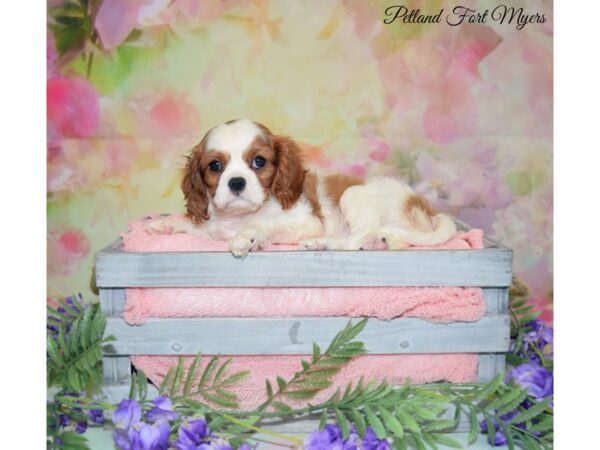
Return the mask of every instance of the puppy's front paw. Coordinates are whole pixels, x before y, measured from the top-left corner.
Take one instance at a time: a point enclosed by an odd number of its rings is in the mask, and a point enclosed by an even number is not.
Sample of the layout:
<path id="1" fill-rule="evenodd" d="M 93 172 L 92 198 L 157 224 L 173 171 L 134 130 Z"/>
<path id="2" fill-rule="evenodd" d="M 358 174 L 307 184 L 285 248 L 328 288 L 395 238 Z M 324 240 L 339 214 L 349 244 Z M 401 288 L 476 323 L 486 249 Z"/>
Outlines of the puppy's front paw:
<path id="1" fill-rule="evenodd" d="M 145 224 L 143 228 L 147 232 L 151 234 L 171 234 L 180 233 L 184 231 L 177 221 L 166 219 L 156 219 L 158 220 L 153 220 Z"/>
<path id="2" fill-rule="evenodd" d="M 386 250 L 389 248 L 387 238 L 378 234 L 374 233 L 366 236 L 362 242 L 360 246 L 360 250 Z"/>
<path id="3" fill-rule="evenodd" d="M 303 240 L 299 242 L 299 249 L 302 250 L 320 251 L 328 249 L 327 240 L 323 238 L 318 238 L 314 239 L 309 239 Z"/>
<path id="4" fill-rule="evenodd" d="M 259 239 L 253 236 L 238 236 L 229 241 L 229 247 L 232 254 L 236 257 L 245 257 L 250 251 L 259 247 Z"/>
<path id="5" fill-rule="evenodd" d="M 411 246 L 399 236 L 396 232 L 386 230 L 383 226 L 378 233 L 374 234 L 374 242 L 378 249 L 400 250 L 405 249 Z"/>

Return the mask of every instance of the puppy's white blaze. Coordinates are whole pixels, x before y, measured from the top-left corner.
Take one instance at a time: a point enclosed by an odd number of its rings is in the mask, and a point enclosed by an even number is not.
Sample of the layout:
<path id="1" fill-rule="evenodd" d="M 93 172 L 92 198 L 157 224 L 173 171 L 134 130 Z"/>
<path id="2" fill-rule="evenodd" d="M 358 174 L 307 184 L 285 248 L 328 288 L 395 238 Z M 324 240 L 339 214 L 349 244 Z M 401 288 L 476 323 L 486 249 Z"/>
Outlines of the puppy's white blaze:
<path id="1" fill-rule="evenodd" d="M 241 119 L 234 122 L 222 124 L 212 129 L 207 140 L 206 145 L 206 150 L 219 150 L 229 152 L 233 158 L 239 156 L 240 160 L 243 153 L 257 136 L 264 136 L 263 131 L 252 121 L 248 119 Z"/>
<path id="2" fill-rule="evenodd" d="M 264 135 L 263 131 L 253 122 L 247 119 L 241 119 L 231 123 L 219 125 L 210 132 L 206 145 L 207 150 L 217 150 L 229 153 L 230 159 L 225 169 L 221 175 L 213 201 L 218 210 L 226 208 L 231 213 L 240 213 L 256 211 L 265 201 L 265 193 L 256 175 L 243 158 L 243 154 L 250 146 L 256 137 Z M 232 193 L 228 185 L 230 178 L 241 177 L 246 180 L 246 188 L 237 196 Z"/>

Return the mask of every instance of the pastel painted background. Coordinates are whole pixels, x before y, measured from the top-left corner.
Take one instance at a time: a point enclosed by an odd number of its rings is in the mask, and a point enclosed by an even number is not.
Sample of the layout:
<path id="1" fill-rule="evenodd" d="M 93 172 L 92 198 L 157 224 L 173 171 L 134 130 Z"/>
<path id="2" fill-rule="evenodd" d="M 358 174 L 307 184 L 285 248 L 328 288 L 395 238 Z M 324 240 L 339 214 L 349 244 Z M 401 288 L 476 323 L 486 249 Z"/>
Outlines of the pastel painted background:
<path id="1" fill-rule="evenodd" d="M 74 1 L 48 1 L 47 83 L 48 101 L 48 295 L 63 296 L 77 291 L 93 299 L 89 286 L 94 254 L 126 229 L 128 221 L 152 212 L 182 212 L 184 203 L 178 186 L 183 157 L 211 126 L 233 118 L 248 117 L 264 123 L 274 131 L 299 140 L 315 165 L 355 174 L 399 173 L 441 210 L 452 213 L 515 249 L 515 272 L 532 288 L 533 302 L 544 311 L 543 319 L 552 319 L 552 163 L 553 53 L 552 2 L 539 0 L 506 2 L 529 13 L 544 13 L 549 21 L 517 30 L 515 24 L 495 23 L 462 25 L 383 23 L 385 8 L 396 3 L 379 1 L 248 1 L 134 0 Z M 484 10 L 500 4 L 492 1 L 412 1 L 404 4 L 427 12 L 448 11 L 458 4 Z"/>

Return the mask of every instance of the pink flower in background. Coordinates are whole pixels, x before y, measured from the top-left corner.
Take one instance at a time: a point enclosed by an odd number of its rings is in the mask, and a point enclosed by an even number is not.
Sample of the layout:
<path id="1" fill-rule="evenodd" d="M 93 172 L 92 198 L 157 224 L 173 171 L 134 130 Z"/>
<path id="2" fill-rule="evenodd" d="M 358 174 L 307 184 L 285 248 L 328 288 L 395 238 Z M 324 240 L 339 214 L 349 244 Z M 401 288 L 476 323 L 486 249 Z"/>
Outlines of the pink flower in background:
<path id="1" fill-rule="evenodd" d="M 197 111 L 194 106 L 187 101 L 180 95 L 168 93 L 161 97 L 152 107 L 149 113 L 154 126 L 161 130 L 162 134 L 171 136 L 180 134 L 191 130 L 196 132 L 199 127 L 199 116 Z"/>
<path id="2" fill-rule="evenodd" d="M 105 50 L 111 51 L 118 47 L 136 27 L 139 13 L 142 8 L 149 1 L 139 0 L 104 0 L 101 4 L 95 19 L 95 28 L 100 38 L 102 45 Z"/>
<path id="3" fill-rule="evenodd" d="M 58 136 L 73 138 L 83 138 L 91 136 L 98 126 L 100 117 L 99 99 L 94 87 L 85 79 L 77 77 L 52 77 L 47 82 L 47 105 L 48 135 L 54 137 Z"/>
<path id="4" fill-rule="evenodd" d="M 69 229 L 63 230 L 57 229 L 49 232 L 48 239 L 48 274 L 55 275 L 67 276 L 74 273 L 83 259 L 89 254 L 90 248 L 89 238 L 77 229 Z"/>

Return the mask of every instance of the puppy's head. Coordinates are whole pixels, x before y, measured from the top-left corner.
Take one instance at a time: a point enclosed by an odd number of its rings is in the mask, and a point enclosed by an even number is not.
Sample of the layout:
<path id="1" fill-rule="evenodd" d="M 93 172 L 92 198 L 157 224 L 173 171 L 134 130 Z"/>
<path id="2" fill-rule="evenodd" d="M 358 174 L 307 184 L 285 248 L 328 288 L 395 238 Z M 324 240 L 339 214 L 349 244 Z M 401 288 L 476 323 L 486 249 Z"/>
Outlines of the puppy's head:
<path id="1" fill-rule="evenodd" d="M 228 215 L 241 215 L 258 210 L 271 195 L 275 196 L 285 210 L 293 206 L 301 194 L 305 173 L 302 162 L 301 153 L 295 142 L 288 138 L 274 135 L 264 125 L 245 119 L 241 119 L 224 123 L 209 130 L 202 140 L 189 155 L 182 183 L 188 215 L 194 222 L 200 223 L 209 219 L 211 211 Z"/>

